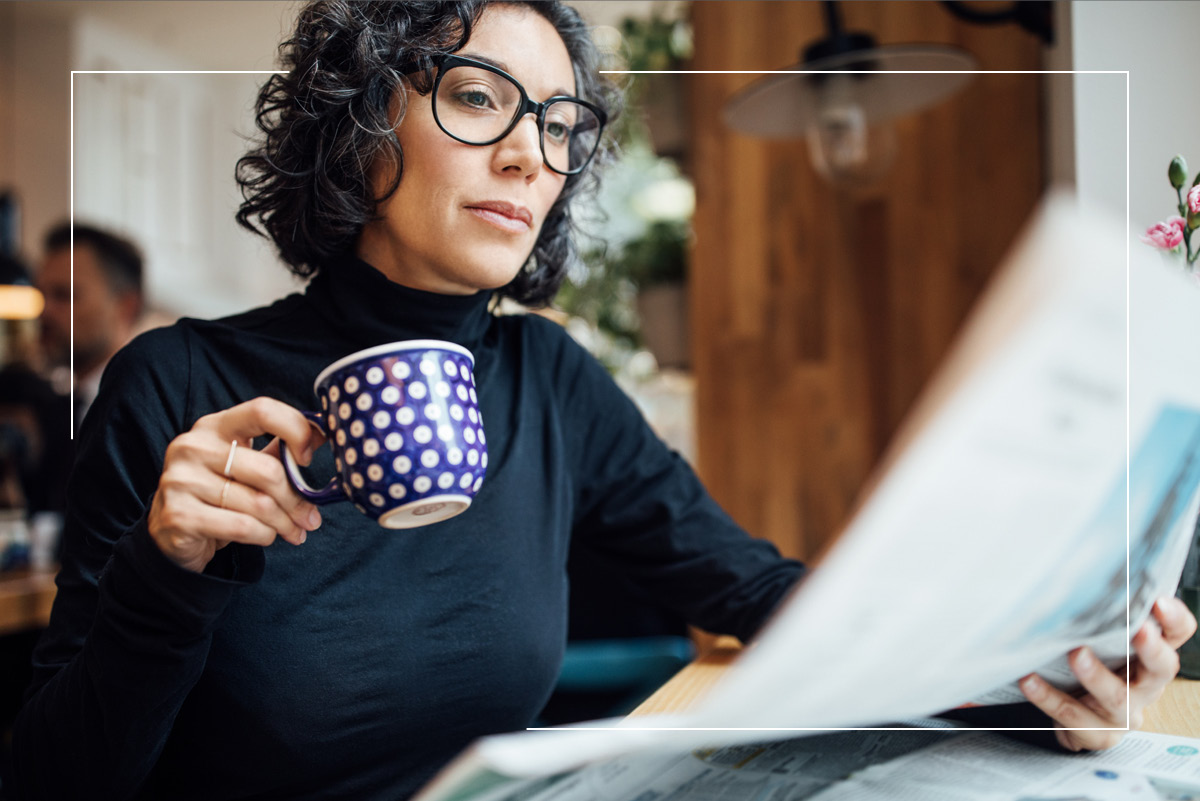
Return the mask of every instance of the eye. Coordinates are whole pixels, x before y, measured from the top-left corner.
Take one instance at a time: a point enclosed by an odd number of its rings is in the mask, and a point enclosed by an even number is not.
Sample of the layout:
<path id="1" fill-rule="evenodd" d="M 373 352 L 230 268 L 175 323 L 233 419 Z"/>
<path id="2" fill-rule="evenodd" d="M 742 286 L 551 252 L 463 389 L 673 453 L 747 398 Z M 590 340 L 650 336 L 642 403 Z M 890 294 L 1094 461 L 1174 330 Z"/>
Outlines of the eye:
<path id="1" fill-rule="evenodd" d="M 572 131 L 570 126 L 563 122 L 547 120 L 544 126 L 544 131 L 547 138 L 558 144 L 565 144 L 569 139 Z"/>
<path id="2" fill-rule="evenodd" d="M 452 96 L 456 104 L 464 108 L 473 109 L 497 109 L 497 104 L 493 95 L 487 88 L 464 88 L 456 90 Z"/>
<path id="3" fill-rule="evenodd" d="M 546 116 L 544 123 L 544 132 L 547 139 L 557 145 L 566 145 L 574 134 L 574 125 L 577 120 L 578 115 L 569 103 L 557 103 L 552 106 Z"/>

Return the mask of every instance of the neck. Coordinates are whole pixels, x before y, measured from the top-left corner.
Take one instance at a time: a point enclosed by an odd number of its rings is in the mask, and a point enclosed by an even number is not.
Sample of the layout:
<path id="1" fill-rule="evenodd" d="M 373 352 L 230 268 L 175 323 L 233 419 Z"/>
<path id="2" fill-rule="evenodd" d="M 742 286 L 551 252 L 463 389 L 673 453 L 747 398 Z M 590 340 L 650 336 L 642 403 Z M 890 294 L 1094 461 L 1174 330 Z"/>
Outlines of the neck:
<path id="1" fill-rule="evenodd" d="M 456 343 L 472 350 L 480 344 L 492 320 L 488 307 L 492 292 L 476 292 L 470 295 L 438 293 L 408 286 L 388 278 L 383 272 L 351 253 L 326 263 L 310 285 L 307 295 L 318 311 L 362 347 L 409 339 L 440 339 Z"/>
<path id="2" fill-rule="evenodd" d="M 378 226 L 367 225 L 363 230 L 356 246 L 356 257 L 373 267 L 391 282 L 411 289 L 438 294 L 464 296 L 476 294 L 480 289 L 454 283 L 438 276 L 429 270 L 417 270 L 406 264 L 396 249 L 394 240 Z"/>

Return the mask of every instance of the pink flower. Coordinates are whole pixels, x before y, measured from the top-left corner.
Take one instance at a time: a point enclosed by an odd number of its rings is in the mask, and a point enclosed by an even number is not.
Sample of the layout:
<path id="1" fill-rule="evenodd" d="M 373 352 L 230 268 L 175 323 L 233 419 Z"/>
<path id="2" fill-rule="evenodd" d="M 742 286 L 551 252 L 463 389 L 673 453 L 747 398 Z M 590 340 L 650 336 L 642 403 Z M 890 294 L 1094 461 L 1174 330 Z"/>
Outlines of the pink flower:
<path id="1" fill-rule="evenodd" d="M 1187 194 L 1187 204 L 1188 208 L 1192 214 L 1200 214 L 1200 184 L 1191 188 Z"/>
<path id="2" fill-rule="evenodd" d="M 1186 222 L 1183 217 L 1173 216 L 1165 221 L 1157 223 L 1149 227 L 1141 238 L 1144 243 L 1166 250 L 1171 250 L 1177 247 L 1182 243 Z"/>

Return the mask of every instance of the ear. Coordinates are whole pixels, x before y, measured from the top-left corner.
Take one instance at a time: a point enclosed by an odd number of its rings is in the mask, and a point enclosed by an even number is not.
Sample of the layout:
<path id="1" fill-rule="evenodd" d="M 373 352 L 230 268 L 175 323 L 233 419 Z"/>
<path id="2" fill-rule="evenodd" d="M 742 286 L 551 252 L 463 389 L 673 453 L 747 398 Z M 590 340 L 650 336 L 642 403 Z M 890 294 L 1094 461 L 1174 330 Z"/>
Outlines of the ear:
<path id="1" fill-rule="evenodd" d="M 127 291 L 118 296 L 118 307 L 121 318 L 124 323 L 129 326 L 133 326 L 140 316 L 143 308 L 143 297 L 141 291 Z"/>

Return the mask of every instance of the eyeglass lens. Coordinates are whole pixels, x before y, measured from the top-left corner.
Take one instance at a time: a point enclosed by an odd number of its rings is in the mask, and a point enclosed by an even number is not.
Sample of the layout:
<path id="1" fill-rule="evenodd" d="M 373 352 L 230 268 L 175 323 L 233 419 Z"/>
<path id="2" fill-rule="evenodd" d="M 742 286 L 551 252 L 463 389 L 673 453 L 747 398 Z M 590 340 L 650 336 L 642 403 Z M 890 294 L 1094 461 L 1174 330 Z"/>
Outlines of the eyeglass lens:
<path id="1" fill-rule="evenodd" d="M 459 139 L 472 144 L 487 144 L 500 138 L 521 111 L 521 90 L 510 80 L 494 72 L 465 65 L 456 65 L 445 71 L 439 84 L 434 107 L 439 122 L 446 132 Z M 601 128 L 598 118 L 590 108 L 573 101 L 555 101 L 546 109 L 541 132 L 541 147 L 547 164 L 558 172 L 574 172 L 585 165 L 596 148 Z"/>

